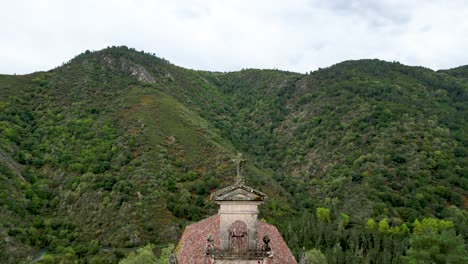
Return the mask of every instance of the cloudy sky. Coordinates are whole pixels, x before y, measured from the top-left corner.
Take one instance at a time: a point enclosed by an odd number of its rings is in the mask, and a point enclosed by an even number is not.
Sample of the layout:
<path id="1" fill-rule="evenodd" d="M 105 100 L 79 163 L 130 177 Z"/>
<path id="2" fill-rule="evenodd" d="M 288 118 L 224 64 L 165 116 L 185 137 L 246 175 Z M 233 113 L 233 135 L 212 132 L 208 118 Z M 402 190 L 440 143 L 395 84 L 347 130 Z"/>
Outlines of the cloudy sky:
<path id="1" fill-rule="evenodd" d="M 157 0 L 0 0 L 2 11 L 0 18 L 0 74 L 20 74 L 50 69 L 60 65 L 86 50 L 96 50 L 115 45 L 124 45 L 149 52 L 153 52 L 177 65 L 194 69 L 220 71 L 232 71 L 244 68 L 273 68 L 301 72 L 315 70 L 319 67 L 327 67 L 344 60 L 368 58 L 375 58 L 438 69 L 455 67 L 468 64 L 468 2 L 464 0 L 297 0 L 278 1 L 274 0 L 194 0 L 190 1 L 174 0 L 161 1 Z"/>

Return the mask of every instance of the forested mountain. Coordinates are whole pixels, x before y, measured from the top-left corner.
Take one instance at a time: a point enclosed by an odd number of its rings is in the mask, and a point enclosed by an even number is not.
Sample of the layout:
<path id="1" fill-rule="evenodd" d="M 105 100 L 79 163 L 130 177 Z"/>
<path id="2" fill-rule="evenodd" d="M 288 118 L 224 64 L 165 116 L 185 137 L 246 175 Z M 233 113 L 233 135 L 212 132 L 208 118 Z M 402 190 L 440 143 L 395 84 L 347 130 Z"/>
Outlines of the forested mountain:
<path id="1" fill-rule="evenodd" d="M 240 151 L 248 158 L 246 170 L 247 184 L 267 193 L 270 198 L 262 208 L 261 217 L 278 226 L 296 257 L 321 254 L 331 263 L 414 263 L 416 259 L 438 263 L 463 263 L 467 261 L 468 213 L 467 123 L 468 71 L 467 66 L 435 72 L 429 69 L 376 60 L 347 61 L 307 74 L 270 70 L 249 69 L 236 72 L 207 72 L 184 69 L 156 56 L 124 47 L 112 47 L 100 51 L 83 53 L 58 68 L 22 76 L 0 75 L 0 250 L 0 259 L 7 263 L 28 262 L 39 252 L 46 251 L 43 262 L 67 262 L 115 263 L 137 249 L 152 242 L 157 253 L 177 241 L 185 225 L 216 213 L 217 207 L 208 199 L 211 192 L 232 182 L 235 170 L 231 160 Z"/>

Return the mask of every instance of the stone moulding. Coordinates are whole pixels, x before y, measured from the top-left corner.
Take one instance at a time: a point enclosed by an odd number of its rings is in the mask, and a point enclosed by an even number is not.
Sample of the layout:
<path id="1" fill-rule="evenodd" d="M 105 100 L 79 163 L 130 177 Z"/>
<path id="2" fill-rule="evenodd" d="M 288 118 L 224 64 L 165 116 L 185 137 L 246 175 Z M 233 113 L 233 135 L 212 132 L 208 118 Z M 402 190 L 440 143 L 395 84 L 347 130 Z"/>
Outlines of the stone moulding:
<path id="1" fill-rule="evenodd" d="M 238 253 L 226 251 L 219 251 L 214 253 L 210 255 L 213 259 L 218 260 L 240 259 L 245 260 L 258 260 L 260 259 L 272 257 L 272 252 L 267 252 L 260 250 L 251 250 L 246 252 Z"/>
<path id="2" fill-rule="evenodd" d="M 211 200 L 216 201 L 244 201 L 242 200 L 249 201 L 264 201 L 267 197 L 267 195 L 257 190 L 247 186 L 243 184 L 235 184 L 222 189 L 215 192 L 211 195 Z"/>

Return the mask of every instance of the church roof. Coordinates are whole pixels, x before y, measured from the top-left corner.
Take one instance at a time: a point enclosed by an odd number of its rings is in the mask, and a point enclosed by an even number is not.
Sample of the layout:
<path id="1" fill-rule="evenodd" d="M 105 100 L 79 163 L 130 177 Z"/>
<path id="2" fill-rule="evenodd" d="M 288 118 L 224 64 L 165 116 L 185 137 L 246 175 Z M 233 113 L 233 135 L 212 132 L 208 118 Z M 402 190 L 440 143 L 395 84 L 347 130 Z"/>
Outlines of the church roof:
<path id="1" fill-rule="evenodd" d="M 188 226 L 183 233 L 176 250 L 177 259 L 179 264 L 204 264 L 210 259 L 204 255 L 205 250 L 207 246 L 207 236 L 212 234 L 214 247 L 218 249 L 220 248 L 220 215 L 217 214 L 203 220 Z M 273 253 L 273 257 L 269 258 L 268 264 L 293 264 L 297 263 L 288 247 L 276 227 L 267 223 L 258 220 L 257 225 L 257 246 L 260 251 L 263 243 L 262 238 L 267 234 L 271 241 L 269 244 Z"/>
<path id="2" fill-rule="evenodd" d="M 211 199 L 215 201 L 262 201 L 266 199 L 267 195 L 257 190 L 247 186 L 242 183 L 236 183 L 236 184 L 226 187 L 215 192 L 211 194 Z"/>

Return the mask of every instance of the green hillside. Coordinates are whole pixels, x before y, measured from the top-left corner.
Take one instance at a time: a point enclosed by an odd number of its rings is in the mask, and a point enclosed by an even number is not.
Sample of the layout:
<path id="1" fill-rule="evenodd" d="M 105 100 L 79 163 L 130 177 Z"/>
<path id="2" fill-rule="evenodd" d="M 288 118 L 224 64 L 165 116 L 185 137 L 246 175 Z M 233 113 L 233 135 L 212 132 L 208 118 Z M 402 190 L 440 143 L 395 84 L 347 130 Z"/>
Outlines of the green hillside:
<path id="1" fill-rule="evenodd" d="M 348 61 L 304 75 L 290 72 L 251 69 L 228 73 L 187 70 L 147 53 L 124 47 L 113 47 L 99 51 L 82 53 L 57 69 L 20 76 L 0 75 L 0 257 L 6 263 L 29 262 L 40 250 L 47 250 L 42 262 L 70 262 L 115 263 L 133 251 L 150 243 L 156 246 L 157 252 L 171 243 L 176 243 L 185 225 L 216 213 L 217 207 L 208 200 L 211 192 L 232 182 L 235 169 L 231 161 L 238 151 L 244 153 L 249 161 L 246 169 L 247 183 L 267 193 L 270 198 L 262 209 L 262 218 L 277 225 L 297 258 L 303 250 L 319 249 L 330 263 L 409 263 L 415 259 L 427 259 L 436 263 L 462 263 L 466 260 L 468 229 L 467 109 L 468 84 L 466 67 L 435 72 L 429 69 L 376 60 Z M 431 240 L 442 249 L 435 253 L 418 242 Z M 448 241 L 462 246 L 449 251 Z"/>

